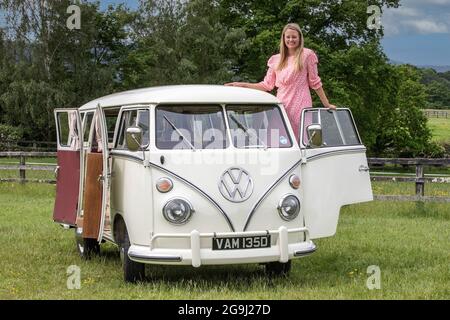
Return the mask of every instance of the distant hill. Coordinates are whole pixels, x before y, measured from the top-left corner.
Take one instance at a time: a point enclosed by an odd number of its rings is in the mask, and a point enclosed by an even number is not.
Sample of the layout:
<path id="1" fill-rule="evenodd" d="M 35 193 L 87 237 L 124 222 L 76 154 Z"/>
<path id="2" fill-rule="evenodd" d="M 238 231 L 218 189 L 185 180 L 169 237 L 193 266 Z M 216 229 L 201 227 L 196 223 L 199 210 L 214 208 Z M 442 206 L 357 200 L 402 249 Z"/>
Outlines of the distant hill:
<path id="1" fill-rule="evenodd" d="M 414 65 L 417 67 L 423 69 L 432 69 L 439 73 L 443 73 L 449 71 L 450 71 L 450 65 L 438 65 L 440 66 L 434 65 Z M 408 64 L 403 62 L 394 60 L 390 60 L 389 63 L 392 64 L 397 65 Z"/>
<path id="2" fill-rule="evenodd" d="M 417 67 L 422 68 L 429 68 L 433 69 L 437 72 L 439 73 L 443 73 L 449 71 L 450 71 L 450 66 L 441 66 L 425 65 L 417 66 Z"/>

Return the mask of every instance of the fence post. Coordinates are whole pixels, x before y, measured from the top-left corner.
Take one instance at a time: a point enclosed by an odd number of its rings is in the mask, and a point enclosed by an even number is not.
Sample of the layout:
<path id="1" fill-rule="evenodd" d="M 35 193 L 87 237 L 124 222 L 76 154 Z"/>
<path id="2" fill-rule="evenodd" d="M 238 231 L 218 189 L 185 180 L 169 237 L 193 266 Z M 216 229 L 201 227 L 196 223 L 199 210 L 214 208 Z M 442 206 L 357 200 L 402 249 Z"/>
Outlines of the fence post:
<path id="1" fill-rule="evenodd" d="M 424 195 L 424 187 L 425 183 L 424 176 L 424 166 L 421 164 L 417 164 L 416 167 L 416 196 L 423 197 Z"/>
<path id="2" fill-rule="evenodd" d="M 19 171 L 20 179 L 20 183 L 25 183 L 26 177 L 26 172 L 25 168 L 20 168 Z M 20 156 L 20 165 L 23 166 L 25 165 L 25 157 L 22 153 Z"/>

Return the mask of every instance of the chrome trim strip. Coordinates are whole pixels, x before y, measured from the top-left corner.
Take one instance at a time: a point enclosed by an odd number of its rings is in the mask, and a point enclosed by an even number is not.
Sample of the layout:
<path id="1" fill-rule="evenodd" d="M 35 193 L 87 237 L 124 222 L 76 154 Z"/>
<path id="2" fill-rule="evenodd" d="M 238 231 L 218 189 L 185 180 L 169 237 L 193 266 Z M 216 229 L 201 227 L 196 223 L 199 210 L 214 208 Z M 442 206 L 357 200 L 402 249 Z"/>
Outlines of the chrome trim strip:
<path id="1" fill-rule="evenodd" d="M 152 162 L 148 164 L 167 173 L 174 176 L 179 179 L 183 182 L 196 190 L 214 205 L 221 213 L 223 215 L 229 226 L 232 231 L 235 232 L 235 229 L 230 219 L 226 213 L 220 206 L 217 202 L 212 199 L 208 194 L 186 179 L 181 177 L 175 173 Z"/>
<path id="2" fill-rule="evenodd" d="M 182 257 L 178 256 L 158 255 L 142 255 L 131 253 L 127 254 L 129 255 L 130 259 L 134 259 L 142 261 L 155 261 L 174 262 L 180 262 L 182 261 Z"/>
<path id="3" fill-rule="evenodd" d="M 336 154 L 356 153 L 362 152 L 366 152 L 366 148 L 364 147 L 360 147 L 362 148 L 358 148 L 339 150 L 334 150 L 322 153 L 312 156 L 306 158 L 307 162 L 319 159 L 320 158 L 327 157 Z"/>
<path id="4" fill-rule="evenodd" d="M 110 152 L 110 155 L 113 156 L 126 158 L 134 161 L 142 163 L 143 161 L 143 159 L 139 156 L 132 154 L 128 153 L 128 151 L 124 150 L 115 150 Z"/>
<path id="5" fill-rule="evenodd" d="M 275 181 L 261 197 L 253 207 L 248 216 L 244 227 L 243 230 L 244 231 L 246 230 L 253 215 L 262 202 L 268 195 L 281 181 L 283 179 L 289 174 L 301 163 L 301 159 L 300 159 L 279 178 Z"/>

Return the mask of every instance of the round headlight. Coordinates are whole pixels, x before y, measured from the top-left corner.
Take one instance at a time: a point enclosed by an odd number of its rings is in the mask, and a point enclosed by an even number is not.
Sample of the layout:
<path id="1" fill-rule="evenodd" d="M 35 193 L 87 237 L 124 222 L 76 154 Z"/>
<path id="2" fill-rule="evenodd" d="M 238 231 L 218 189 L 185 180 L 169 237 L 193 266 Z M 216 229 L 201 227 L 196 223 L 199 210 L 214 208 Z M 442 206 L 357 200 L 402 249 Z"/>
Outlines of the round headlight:
<path id="1" fill-rule="evenodd" d="M 289 221 L 295 219 L 298 215 L 300 211 L 300 202 L 298 198 L 296 196 L 292 195 L 286 195 L 281 199 L 279 204 L 278 207 L 278 211 L 282 219 Z"/>
<path id="2" fill-rule="evenodd" d="M 165 219 L 169 222 L 173 224 L 180 225 L 186 223 L 189 219 L 194 211 L 191 204 L 186 200 L 178 198 L 176 199 L 172 199 L 167 202 L 163 208 L 163 215 Z"/>

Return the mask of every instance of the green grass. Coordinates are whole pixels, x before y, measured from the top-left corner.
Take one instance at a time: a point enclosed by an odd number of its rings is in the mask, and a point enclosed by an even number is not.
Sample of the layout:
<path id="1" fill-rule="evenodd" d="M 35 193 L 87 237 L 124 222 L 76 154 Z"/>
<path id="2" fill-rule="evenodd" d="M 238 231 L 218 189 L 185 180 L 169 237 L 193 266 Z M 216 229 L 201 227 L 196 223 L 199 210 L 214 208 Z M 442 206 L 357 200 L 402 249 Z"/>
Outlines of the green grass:
<path id="1" fill-rule="evenodd" d="M 432 131 L 433 136 L 432 140 L 437 142 L 440 143 L 450 143 L 450 118 L 428 118 L 428 125 L 429 127 Z"/>
<path id="2" fill-rule="evenodd" d="M 374 194 L 381 195 L 415 195 L 415 182 L 399 182 L 395 183 L 391 182 L 384 182 L 378 181 L 376 182 L 372 182 L 372 189 Z M 430 196 L 445 197 L 450 198 L 450 184 L 446 183 L 425 183 L 425 195 Z M 450 210 L 450 203 L 448 207 L 449 212 Z"/>
<path id="3" fill-rule="evenodd" d="M 448 204 L 427 203 L 420 207 L 414 203 L 374 202 L 349 206 L 342 209 L 337 234 L 331 238 L 317 240 L 318 251 L 309 257 L 294 261 L 290 277 L 271 280 L 265 278 L 259 265 L 213 266 L 200 268 L 147 266 L 147 281 L 136 285 L 123 283 L 118 250 L 112 245 L 102 245 L 102 255 L 89 261 L 79 259 L 75 248 L 73 230 L 65 230 L 51 221 L 55 186 L 40 184 L 26 184 L 0 183 L 0 244 L 0 299 L 432 299 L 450 299 L 450 258 L 449 254 L 450 232 L 450 212 Z M 66 271 L 71 264 L 81 267 L 81 290 L 68 290 L 66 284 L 68 277 Z M 372 264 L 381 268 L 381 290 L 367 290 L 366 283 L 369 276 L 366 271 Z M 405 188 L 402 184 L 394 183 L 389 187 L 376 183 L 373 190 L 398 193 Z"/>

